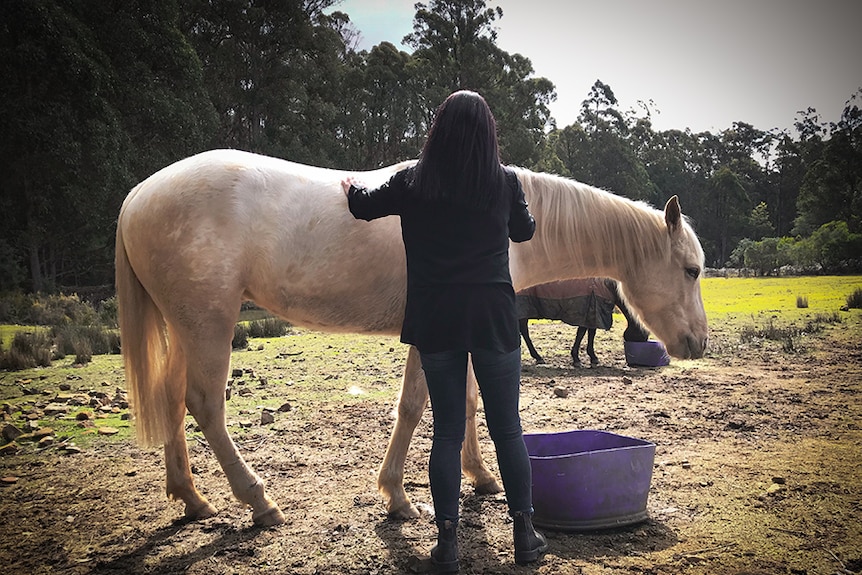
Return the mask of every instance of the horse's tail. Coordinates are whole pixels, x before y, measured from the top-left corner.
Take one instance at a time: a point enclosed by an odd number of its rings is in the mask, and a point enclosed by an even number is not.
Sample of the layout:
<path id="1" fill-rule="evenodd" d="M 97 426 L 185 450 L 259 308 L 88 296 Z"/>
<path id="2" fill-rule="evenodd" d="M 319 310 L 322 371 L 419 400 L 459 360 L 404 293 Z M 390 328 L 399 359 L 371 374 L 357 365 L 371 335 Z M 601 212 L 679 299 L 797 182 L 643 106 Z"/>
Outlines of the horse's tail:
<path id="1" fill-rule="evenodd" d="M 167 404 L 166 386 L 169 348 L 164 317 L 132 268 L 127 255 L 123 238 L 123 214 L 121 210 L 116 232 L 115 274 L 122 353 L 124 361 L 127 391 L 135 421 L 138 441 L 144 447 L 163 443 L 166 437 L 166 416 L 173 408 Z"/>

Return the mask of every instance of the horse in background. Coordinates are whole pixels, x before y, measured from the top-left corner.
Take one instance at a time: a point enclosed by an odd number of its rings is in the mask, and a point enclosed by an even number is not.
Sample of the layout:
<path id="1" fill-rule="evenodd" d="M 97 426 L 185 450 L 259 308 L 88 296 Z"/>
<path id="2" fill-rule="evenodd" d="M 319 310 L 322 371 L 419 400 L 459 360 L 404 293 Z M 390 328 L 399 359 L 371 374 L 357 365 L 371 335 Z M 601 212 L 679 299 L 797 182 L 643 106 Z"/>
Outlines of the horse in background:
<path id="1" fill-rule="evenodd" d="M 590 366 L 600 364 L 593 345 L 597 329 L 609 330 L 613 323 L 613 310 L 617 306 L 627 320 L 624 341 L 647 341 L 649 334 L 636 319 L 620 295 L 618 283 L 610 278 L 577 278 L 535 285 L 516 293 L 520 332 L 532 358 L 539 364 L 545 363 L 530 338 L 528 324 L 529 319 L 543 319 L 558 320 L 578 328 L 575 340 L 571 349 L 572 362 L 577 368 L 582 365 L 579 355 L 580 347 L 585 336 L 587 340 L 586 351 L 590 359 Z"/>
<path id="2" fill-rule="evenodd" d="M 250 300 L 297 326 L 329 332 L 399 335 L 406 301 L 406 260 L 398 217 L 365 222 L 351 217 L 340 183 L 347 176 L 356 176 L 372 188 L 382 184 L 411 161 L 361 173 L 315 167 L 236 150 L 212 150 L 181 160 L 153 174 L 128 192 L 117 221 L 115 268 L 125 375 L 138 438 L 143 445 L 164 444 L 167 496 L 184 501 L 186 518 L 203 519 L 218 512 L 194 486 L 184 426 L 187 411 L 196 419 L 236 498 L 252 508 L 252 520 L 259 525 L 284 524 L 285 516 L 268 494 L 263 481 L 245 461 L 227 429 L 225 399 L 235 325 L 243 301 Z M 510 269 L 515 289 L 562 279 L 595 276 L 618 279 L 627 304 L 676 358 L 701 358 L 708 344 L 708 327 L 700 289 L 700 274 L 704 264 L 704 250 L 673 196 L 661 210 L 568 179 L 518 168 L 516 172 L 537 223 L 534 239 L 510 247 Z M 395 424 L 378 476 L 378 486 L 390 515 L 405 518 L 420 516 L 404 490 L 404 466 L 410 441 L 429 399 L 417 349 L 409 346 Z M 478 492 L 496 492 L 502 489 L 482 458 L 475 421 L 479 395 L 475 377 L 469 376 L 467 389 L 466 434 L 462 452 L 462 468 Z"/>

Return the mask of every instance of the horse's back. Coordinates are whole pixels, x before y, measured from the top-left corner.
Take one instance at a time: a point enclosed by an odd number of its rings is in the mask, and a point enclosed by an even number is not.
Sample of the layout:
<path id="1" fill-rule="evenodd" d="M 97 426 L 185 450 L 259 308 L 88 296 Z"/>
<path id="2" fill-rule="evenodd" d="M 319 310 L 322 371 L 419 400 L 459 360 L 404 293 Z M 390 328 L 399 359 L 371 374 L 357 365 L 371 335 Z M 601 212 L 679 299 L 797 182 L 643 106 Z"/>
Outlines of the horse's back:
<path id="1" fill-rule="evenodd" d="M 403 246 L 397 217 L 368 222 L 357 221 L 350 215 L 340 182 L 349 172 L 300 164 L 235 150 L 215 150 L 187 158 L 156 172 L 131 191 L 124 204 L 118 224 L 132 269 L 162 308 L 204 306 L 227 315 L 235 314 L 242 299 L 251 299 L 296 324 L 348 331 L 393 331 L 404 309 L 398 309 L 405 287 Z M 405 164 L 357 174 L 368 185 L 380 185 Z M 339 279 L 351 277 L 349 285 Z"/>

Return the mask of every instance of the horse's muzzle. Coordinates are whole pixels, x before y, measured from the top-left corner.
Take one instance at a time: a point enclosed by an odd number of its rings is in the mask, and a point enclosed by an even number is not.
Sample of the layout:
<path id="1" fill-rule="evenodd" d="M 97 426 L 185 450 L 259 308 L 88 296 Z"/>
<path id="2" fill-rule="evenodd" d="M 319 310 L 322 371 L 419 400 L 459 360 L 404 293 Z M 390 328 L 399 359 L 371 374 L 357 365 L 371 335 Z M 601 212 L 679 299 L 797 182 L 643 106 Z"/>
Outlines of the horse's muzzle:
<path id="1" fill-rule="evenodd" d="M 688 356 L 686 359 L 698 359 L 703 357 L 708 347 L 709 338 L 708 335 L 701 339 L 697 339 L 690 336 L 686 338 L 687 342 Z"/>

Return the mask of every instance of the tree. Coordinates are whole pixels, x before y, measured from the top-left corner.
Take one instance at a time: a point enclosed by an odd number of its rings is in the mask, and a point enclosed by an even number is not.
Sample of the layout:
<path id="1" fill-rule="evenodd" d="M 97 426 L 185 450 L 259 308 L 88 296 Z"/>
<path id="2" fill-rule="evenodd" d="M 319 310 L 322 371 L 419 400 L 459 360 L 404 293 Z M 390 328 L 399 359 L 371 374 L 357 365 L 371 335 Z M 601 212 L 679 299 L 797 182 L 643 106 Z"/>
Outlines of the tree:
<path id="1" fill-rule="evenodd" d="M 840 271 L 844 268 L 853 269 L 859 269 L 862 252 L 862 235 L 850 232 L 847 223 L 842 221 L 833 221 L 822 225 L 810 236 L 800 242 L 800 253 L 804 259 L 802 263 L 818 265 L 823 272 L 830 273 Z"/>
<path id="2" fill-rule="evenodd" d="M 774 228 L 771 223 L 766 202 L 761 202 L 752 210 L 748 220 L 748 224 L 746 227 L 753 232 L 753 237 L 760 239 L 770 235 L 774 232 Z"/>
<path id="3" fill-rule="evenodd" d="M 207 145 L 214 116 L 202 89 L 199 62 L 177 27 L 179 13 L 173 0 L 154 4 L 144 0 L 12 0 L 0 4 L 0 64 L 4 80 L 0 94 L 6 107 L 0 127 L 5 137 L 0 144 L 11 168 L 0 175 L 0 183 L 8 208 L 7 242 L 29 273 L 29 290 L 54 290 L 63 284 L 84 285 L 112 282 L 114 225 L 121 202 L 134 183 L 166 164 Z"/>
<path id="4" fill-rule="evenodd" d="M 838 220 L 846 222 L 852 231 L 862 231 L 862 112 L 856 102 L 862 97 L 862 88 L 846 104 L 839 122 L 829 126 L 829 138 L 823 141 L 819 137 L 819 133 L 810 128 L 810 124 L 797 125 L 804 140 L 810 158 L 797 201 L 797 215 L 794 232 L 806 235 L 829 221 Z"/>
<path id="5" fill-rule="evenodd" d="M 657 201 L 655 189 L 643 164 L 634 150 L 638 142 L 634 141 L 629 126 L 630 120 L 616 109 L 617 100 L 609 86 L 597 80 L 583 104 L 577 123 L 556 132 L 554 151 L 567 173 L 582 181 L 627 197 L 652 203 Z"/>
<path id="6" fill-rule="evenodd" d="M 346 167 L 361 169 L 375 168 L 418 156 L 424 139 L 425 111 L 416 89 L 415 62 L 409 54 L 398 50 L 391 43 L 385 42 L 373 47 L 370 51 L 353 55 L 348 71 L 345 76 L 345 92 L 351 96 L 342 100 L 343 115 L 341 139 L 347 159 Z"/>
<path id="7" fill-rule="evenodd" d="M 791 233 L 796 215 L 797 200 L 805 172 L 800 143 L 792 138 L 784 131 L 777 139 L 773 181 L 771 193 L 767 201 L 772 208 L 772 219 L 776 233 L 782 237 Z"/>
<path id="8" fill-rule="evenodd" d="M 426 79 L 421 93 L 430 116 L 434 109 L 453 91 L 467 89 L 479 92 L 486 99 L 496 118 L 500 139 L 501 156 L 504 162 L 529 166 L 538 161 L 545 128 L 550 120 L 550 112 L 546 105 L 555 97 L 553 84 L 545 78 L 532 78 L 533 69 L 529 59 L 519 55 L 510 55 L 496 46 L 495 21 L 504 15 L 500 8 L 487 8 L 484 0 L 431 0 L 428 4 L 418 3 L 413 25 L 413 32 L 404 38 L 405 43 L 413 47 L 417 77 Z"/>
<path id="9" fill-rule="evenodd" d="M 120 159 L 120 151 L 128 145 L 122 132 L 117 110 L 110 99 L 114 94 L 110 60 L 71 2 L 63 6 L 51 0 L 11 0 L 0 4 L 0 74 L 4 79 L 0 92 L 5 109 L 0 119 L 2 153 L 7 162 L 0 178 L 0 188 L 9 208 L 5 211 L 5 232 L 18 260 L 28 271 L 30 290 L 39 291 L 51 289 L 79 270 L 68 269 L 76 251 L 89 251 L 103 242 L 104 206 L 114 186 L 124 181 L 125 171 Z"/>
<path id="10" fill-rule="evenodd" d="M 713 174 L 709 180 L 710 194 L 710 204 L 706 211 L 711 217 L 705 220 L 706 228 L 716 241 L 715 262 L 721 265 L 727 260 L 735 237 L 740 231 L 740 223 L 744 213 L 742 209 L 746 204 L 746 197 L 745 188 L 739 176 L 728 167 L 722 167 Z"/>
<path id="11" fill-rule="evenodd" d="M 183 28 L 202 61 L 206 88 L 219 117 L 220 126 L 217 140 L 220 145 L 279 156 L 302 162 L 331 166 L 339 155 L 334 134 L 337 121 L 339 92 L 343 69 L 344 38 L 339 34 L 343 27 L 342 13 L 325 16 L 322 12 L 337 0 L 307 0 L 284 2 L 270 2 L 266 0 L 191 0 L 186 10 Z"/>

